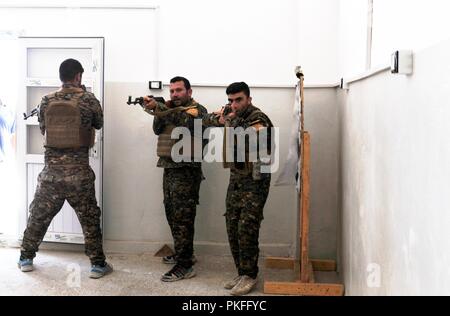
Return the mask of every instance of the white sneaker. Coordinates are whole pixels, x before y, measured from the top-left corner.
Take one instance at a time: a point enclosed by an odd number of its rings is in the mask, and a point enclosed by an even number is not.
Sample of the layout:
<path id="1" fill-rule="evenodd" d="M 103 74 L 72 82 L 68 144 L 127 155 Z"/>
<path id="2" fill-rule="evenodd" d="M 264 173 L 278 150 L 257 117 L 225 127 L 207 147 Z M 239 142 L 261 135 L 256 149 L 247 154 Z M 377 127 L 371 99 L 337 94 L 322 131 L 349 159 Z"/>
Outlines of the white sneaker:
<path id="1" fill-rule="evenodd" d="M 240 280 L 242 276 L 239 275 L 237 276 L 231 280 L 228 281 L 224 283 L 224 288 L 228 290 L 230 290 L 237 285 Z"/>
<path id="2" fill-rule="evenodd" d="M 238 283 L 233 287 L 230 293 L 235 296 L 239 296 L 247 294 L 254 288 L 257 282 L 257 279 L 254 279 L 246 275 L 245 275 L 243 276 L 242 276 Z"/>

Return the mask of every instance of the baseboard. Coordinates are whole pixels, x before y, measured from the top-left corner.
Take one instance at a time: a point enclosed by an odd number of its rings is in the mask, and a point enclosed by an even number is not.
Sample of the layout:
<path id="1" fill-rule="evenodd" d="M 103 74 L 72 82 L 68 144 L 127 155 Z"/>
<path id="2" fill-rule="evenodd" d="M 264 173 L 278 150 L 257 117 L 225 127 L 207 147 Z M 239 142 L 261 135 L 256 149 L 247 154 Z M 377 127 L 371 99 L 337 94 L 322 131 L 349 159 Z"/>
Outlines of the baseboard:
<path id="1" fill-rule="evenodd" d="M 104 243 L 104 248 L 106 252 L 115 253 L 154 253 L 159 250 L 162 246 L 166 244 L 173 248 L 173 242 L 152 242 L 130 241 L 118 241 L 106 240 Z M 231 255 L 228 243 L 210 242 L 194 242 L 194 250 L 196 254 L 203 255 Z M 261 256 L 291 256 L 293 252 L 292 244 L 260 244 Z"/>
<path id="2" fill-rule="evenodd" d="M 165 242 L 126 241 L 105 240 L 103 245 L 105 253 L 132 254 L 150 253 L 153 254 L 157 252 L 160 248 L 166 244 L 173 248 L 173 243 L 169 241 Z M 210 242 L 199 242 L 194 242 L 194 250 L 197 255 L 231 255 L 228 243 Z M 294 246 L 291 244 L 260 244 L 260 256 L 263 257 L 268 256 L 291 257 L 294 252 Z M 41 250 L 71 251 L 84 252 L 84 244 L 74 244 L 54 242 L 43 242 L 40 247 Z M 4 236 L 0 238 L 0 247 L 20 248 L 20 241 L 14 238 L 9 238 Z"/>

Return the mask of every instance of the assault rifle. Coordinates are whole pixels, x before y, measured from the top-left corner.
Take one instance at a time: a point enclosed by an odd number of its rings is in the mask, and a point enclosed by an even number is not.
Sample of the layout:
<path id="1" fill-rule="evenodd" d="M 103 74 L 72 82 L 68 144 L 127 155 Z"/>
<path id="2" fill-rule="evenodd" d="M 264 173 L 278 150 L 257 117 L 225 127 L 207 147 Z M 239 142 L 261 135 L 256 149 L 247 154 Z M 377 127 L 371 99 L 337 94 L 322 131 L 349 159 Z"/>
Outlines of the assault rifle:
<path id="1" fill-rule="evenodd" d="M 132 101 L 132 96 L 129 96 L 128 99 L 127 104 L 130 105 L 135 105 L 140 104 L 138 105 L 144 106 L 144 97 L 138 97 L 133 100 L 135 101 Z M 156 102 L 165 103 L 165 99 L 163 97 L 159 97 L 149 96 L 149 97 L 154 99 Z"/>

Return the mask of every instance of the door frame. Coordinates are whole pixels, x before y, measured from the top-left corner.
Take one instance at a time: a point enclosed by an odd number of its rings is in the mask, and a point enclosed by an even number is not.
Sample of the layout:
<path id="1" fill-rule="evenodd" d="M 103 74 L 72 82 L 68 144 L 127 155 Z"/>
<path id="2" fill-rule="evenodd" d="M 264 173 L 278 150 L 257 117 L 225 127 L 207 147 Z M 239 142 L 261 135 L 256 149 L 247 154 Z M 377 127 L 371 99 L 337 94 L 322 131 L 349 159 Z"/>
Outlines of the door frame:
<path id="1" fill-rule="evenodd" d="M 18 236 L 20 241 L 23 237 L 23 232 L 26 227 L 28 218 L 28 164 L 38 163 L 44 164 L 44 154 L 35 155 L 27 153 L 28 143 L 28 125 L 39 125 L 36 117 L 30 118 L 25 122 L 21 113 L 28 112 L 28 87 L 51 87 L 57 89 L 62 86 L 57 73 L 54 78 L 38 78 L 28 77 L 28 48 L 85 48 L 92 49 L 93 71 L 97 73 L 97 76 L 93 75 L 92 78 L 83 78 L 83 83 L 87 87 L 91 87 L 92 91 L 100 102 L 102 109 L 104 108 L 104 37 L 19 37 L 19 51 L 20 69 L 20 76 L 21 80 L 19 84 L 20 89 L 17 107 L 17 166 L 19 181 L 19 194 L 18 213 L 19 219 Z M 96 145 L 90 152 L 90 164 L 100 164 L 96 168 L 96 193 L 98 206 L 103 210 L 103 141 L 104 133 L 103 128 L 96 132 Z M 84 243 L 84 239 L 80 239 L 79 234 L 61 233 L 47 233 L 44 239 L 47 242 L 69 243 L 80 244 Z M 104 214 L 102 210 L 101 223 L 102 228 Z M 98 159 L 93 159 L 92 155 L 97 155 Z"/>

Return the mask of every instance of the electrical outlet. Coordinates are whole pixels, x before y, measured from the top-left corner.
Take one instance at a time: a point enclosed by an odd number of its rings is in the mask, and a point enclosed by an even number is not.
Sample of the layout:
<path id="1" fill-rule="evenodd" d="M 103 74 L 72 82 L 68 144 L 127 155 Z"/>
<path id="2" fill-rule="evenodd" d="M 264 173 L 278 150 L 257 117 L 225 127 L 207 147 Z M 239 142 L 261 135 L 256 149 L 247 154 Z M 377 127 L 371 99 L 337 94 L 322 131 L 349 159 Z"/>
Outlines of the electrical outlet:
<path id="1" fill-rule="evenodd" d="M 393 53 L 391 57 L 391 72 L 395 74 L 400 74 L 411 75 L 413 72 L 413 52 L 410 50 L 398 50 Z"/>

